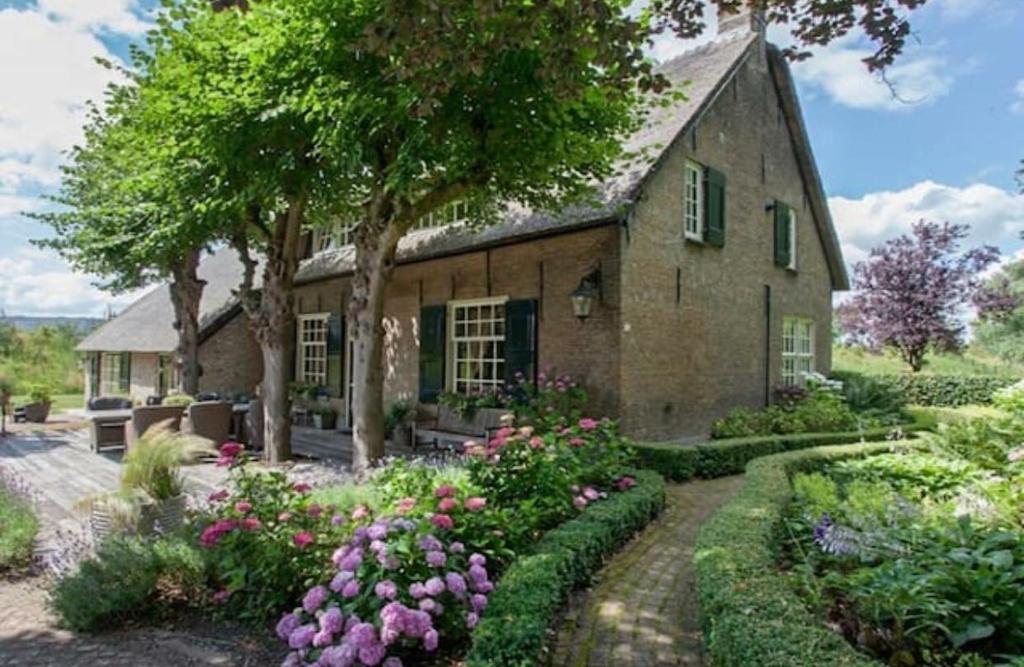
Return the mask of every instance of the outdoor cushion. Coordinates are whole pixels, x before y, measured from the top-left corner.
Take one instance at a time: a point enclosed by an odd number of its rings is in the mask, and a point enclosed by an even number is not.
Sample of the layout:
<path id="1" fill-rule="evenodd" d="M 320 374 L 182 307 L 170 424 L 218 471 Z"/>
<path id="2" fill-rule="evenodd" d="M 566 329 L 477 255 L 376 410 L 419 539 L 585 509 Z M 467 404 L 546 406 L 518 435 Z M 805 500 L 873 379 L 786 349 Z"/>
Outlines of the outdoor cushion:
<path id="1" fill-rule="evenodd" d="M 119 410 L 132 408 L 132 400 L 122 397 L 97 397 L 90 400 L 88 404 L 89 411 Z"/>
<path id="2" fill-rule="evenodd" d="M 182 431 L 210 440 L 214 446 L 218 447 L 229 439 L 230 435 L 233 410 L 232 403 L 224 401 L 215 401 L 213 402 L 199 402 L 191 404 L 188 409 L 188 418 L 182 427 Z"/>

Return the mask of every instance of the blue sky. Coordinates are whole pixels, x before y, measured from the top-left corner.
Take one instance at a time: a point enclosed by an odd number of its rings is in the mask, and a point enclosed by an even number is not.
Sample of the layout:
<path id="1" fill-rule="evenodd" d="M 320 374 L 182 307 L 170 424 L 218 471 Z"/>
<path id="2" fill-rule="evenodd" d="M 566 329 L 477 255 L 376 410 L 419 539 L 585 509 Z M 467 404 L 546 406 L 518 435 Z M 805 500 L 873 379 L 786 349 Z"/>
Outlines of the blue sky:
<path id="1" fill-rule="evenodd" d="M 971 242 L 996 244 L 1008 256 L 1024 253 L 1024 201 L 1013 175 L 1024 153 L 1024 67 L 1020 55 L 1024 24 L 1024 3 L 1020 0 L 931 0 L 914 17 L 916 40 L 888 74 L 901 100 L 895 99 L 884 84 L 867 73 L 859 61 L 869 47 L 854 37 L 836 43 L 793 67 L 813 144 L 848 263 L 862 259 L 871 246 L 906 231 L 919 218 L 972 224 Z M 18 214 L 46 206 L 40 196 L 57 188 L 62 153 L 79 139 L 84 100 L 98 98 L 112 75 L 92 62 L 94 56 L 126 58 L 128 43 L 142 39 L 154 2 L 150 0 L 0 0 L 0 308 L 10 314 L 102 315 L 108 307 L 119 309 L 137 295 L 110 296 L 96 288 L 92 277 L 74 273 L 53 254 L 33 247 L 28 240 L 46 235 L 48 230 Z M 662 38 L 652 53 L 667 58 L 690 46 Z M 778 42 L 787 38 L 784 29 L 773 28 L 769 35 Z"/>

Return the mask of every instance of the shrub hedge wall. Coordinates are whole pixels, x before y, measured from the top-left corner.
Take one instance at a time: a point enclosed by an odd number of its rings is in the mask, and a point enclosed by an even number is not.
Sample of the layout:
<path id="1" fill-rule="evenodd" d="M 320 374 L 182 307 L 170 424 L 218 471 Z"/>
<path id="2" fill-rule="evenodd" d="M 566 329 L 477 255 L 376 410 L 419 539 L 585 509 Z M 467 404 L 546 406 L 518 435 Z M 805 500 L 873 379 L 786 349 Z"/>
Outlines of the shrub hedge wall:
<path id="1" fill-rule="evenodd" d="M 638 466 L 655 470 L 668 479 L 675 481 L 685 481 L 696 477 L 705 478 L 714 478 L 743 472 L 750 461 L 756 458 L 784 452 L 828 445 L 835 445 L 884 440 L 889 437 L 893 429 L 886 427 L 852 432 L 828 433 L 814 433 L 760 436 L 716 440 L 694 444 L 652 443 L 635 445 Z M 905 434 L 934 428 L 935 418 L 930 412 L 922 410 L 909 410 L 914 422 L 899 427 Z"/>
<path id="2" fill-rule="evenodd" d="M 637 485 L 628 492 L 612 494 L 608 499 L 589 507 L 578 517 L 548 532 L 530 553 L 515 561 L 502 576 L 488 604 L 487 612 L 472 635 L 472 645 L 466 660 L 467 667 L 528 667 L 540 664 L 549 629 L 568 594 L 574 589 L 586 584 L 610 554 L 661 511 L 665 502 L 665 483 L 661 476 L 651 471 L 637 471 Z"/>
<path id="3" fill-rule="evenodd" d="M 872 379 L 886 384 L 906 397 L 908 403 L 926 406 L 953 407 L 974 404 L 990 404 L 994 392 L 1016 382 L 1017 378 L 1001 376 L 932 375 L 912 374 L 895 374 L 893 375 L 871 375 Z M 832 377 L 841 380 L 851 373 L 834 372 Z"/>
<path id="4" fill-rule="evenodd" d="M 825 447 L 761 458 L 749 464 L 743 489 L 702 527 L 697 539 L 695 555 L 698 589 L 707 649 L 717 667 L 804 667 L 811 665 L 838 667 L 879 667 L 879 663 L 859 653 L 838 635 L 828 630 L 807 610 L 778 569 L 775 548 L 775 539 L 782 512 L 791 495 L 790 476 L 796 472 L 814 468 L 839 459 L 862 456 L 891 449 L 895 443 Z"/>

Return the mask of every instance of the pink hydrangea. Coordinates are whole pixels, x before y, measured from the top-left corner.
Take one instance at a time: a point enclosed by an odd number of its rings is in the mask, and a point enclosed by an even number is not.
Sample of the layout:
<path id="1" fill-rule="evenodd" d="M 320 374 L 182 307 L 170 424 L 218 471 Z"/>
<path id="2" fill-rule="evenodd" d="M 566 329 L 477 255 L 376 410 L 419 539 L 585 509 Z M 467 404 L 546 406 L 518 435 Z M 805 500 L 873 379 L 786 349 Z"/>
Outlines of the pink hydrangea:
<path id="1" fill-rule="evenodd" d="M 465 509 L 469 511 L 479 511 L 485 508 L 487 503 L 485 498 L 476 496 L 468 498 L 464 503 Z"/>
<path id="2" fill-rule="evenodd" d="M 293 544 L 301 549 L 307 548 L 315 542 L 315 538 L 313 534 L 307 531 L 302 531 L 294 535 L 292 539 Z"/>
<path id="3" fill-rule="evenodd" d="M 285 511 L 278 514 L 277 518 L 279 522 L 284 523 L 290 520 L 292 516 L 290 512 Z"/>
<path id="4" fill-rule="evenodd" d="M 599 423 L 595 420 L 590 418 L 583 418 L 579 420 L 578 425 L 582 430 L 587 431 L 593 430 L 597 428 Z"/>
<path id="5" fill-rule="evenodd" d="M 436 488 L 434 493 L 436 498 L 445 498 L 454 496 L 456 494 L 456 490 L 453 486 L 445 484 L 447 485 L 442 485 Z"/>
<path id="6" fill-rule="evenodd" d="M 313 518 L 319 518 L 323 512 L 323 508 L 319 505 L 315 503 L 308 505 L 306 512 L 309 516 Z"/>
<path id="7" fill-rule="evenodd" d="M 575 496 L 573 499 L 573 503 L 574 507 L 580 510 L 584 509 L 588 503 L 586 499 L 582 496 Z"/>
<path id="8" fill-rule="evenodd" d="M 530 446 L 535 449 L 539 449 L 543 447 L 544 443 L 543 439 L 539 436 L 533 436 L 529 441 Z"/>
<path id="9" fill-rule="evenodd" d="M 397 513 L 403 515 L 408 513 L 413 510 L 417 502 L 416 498 L 411 497 L 407 497 L 398 501 L 396 507 Z"/>
<path id="10" fill-rule="evenodd" d="M 448 513 L 454 510 L 458 507 L 459 503 L 455 498 L 447 497 L 440 500 L 438 504 L 438 511 L 442 513 Z"/>
<path id="11" fill-rule="evenodd" d="M 434 514 L 431 518 L 431 523 L 437 528 L 445 530 L 449 530 L 453 528 L 454 524 L 452 518 L 444 514 Z"/>
<path id="12" fill-rule="evenodd" d="M 235 503 L 234 510 L 242 514 L 246 514 L 251 511 L 253 507 L 251 503 L 244 501 L 240 501 Z"/>
<path id="13" fill-rule="evenodd" d="M 220 502 L 227 499 L 230 495 L 229 491 L 225 489 L 220 489 L 220 490 L 213 492 L 208 495 L 207 500 L 212 503 Z"/>
<path id="14" fill-rule="evenodd" d="M 351 516 L 352 520 L 357 521 L 367 518 L 370 514 L 369 508 L 364 505 L 360 505 L 353 511 Z"/>
<path id="15" fill-rule="evenodd" d="M 312 490 L 312 486 L 307 483 L 303 483 L 301 482 L 293 484 L 292 488 L 296 493 L 303 494 L 307 493 Z"/>
<path id="16" fill-rule="evenodd" d="M 241 520 L 241 529 L 251 532 L 259 530 L 262 524 L 261 524 L 260 520 L 254 517 L 247 517 Z"/>
<path id="17" fill-rule="evenodd" d="M 214 603 L 219 604 L 223 604 L 227 602 L 231 595 L 231 591 L 227 589 L 222 589 L 213 594 L 213 599 Z"/>
<path id="18" fill-rule="evenodd" d="M 570 439 L 568 444 L 572 447 L 577 448 L 584 446 L 586 442 L 583 438 L 575 437 Z"/>
<path id="19" fill-rule="evenodd" d="M 636 482 L 635 478 L 628 476 L 624 476 L 613 482 L 616 489 L 620 491 L 625 491 L 635 486 Z"/>
<path id="20" fill-rule="evenodd" d="M 238 527 L 238 523 L 234 520 L 228 519 L 220 519 L 204 529 L 200 537 L 200 544 L 205 547 L 212 547 L 219 541 L 222 536 L 234 530 Z"/>
<path id="21" fill-rule="evenodd" d="M 591 486 L 587 486 L 583 488 L 582 495 L 589 501 L 597 500 L 601 496 L 600 492 Z"/>

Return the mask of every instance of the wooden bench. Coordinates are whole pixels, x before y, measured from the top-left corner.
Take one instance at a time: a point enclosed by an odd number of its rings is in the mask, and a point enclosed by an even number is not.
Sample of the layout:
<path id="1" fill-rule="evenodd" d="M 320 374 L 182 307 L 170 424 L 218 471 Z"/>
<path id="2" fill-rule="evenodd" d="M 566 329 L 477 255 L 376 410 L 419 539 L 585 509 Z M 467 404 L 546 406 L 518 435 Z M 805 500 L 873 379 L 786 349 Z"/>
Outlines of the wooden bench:
<path id="1" fill-rule="evenodd" d="M 414 449 L 420 445 L 426 445 L 441 449 L 461 451 L 466 441 L 473 440 L 484 442 L 488 441 L 494 432 L 501 428 L 501 419 L 508 411 L 503 409 L 485 408 L 478 409 L 471 419 L 464 418 L 447 406 L 438 406 L 437 419 L 413 423 L 412 441 Z"/>

